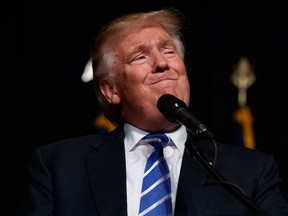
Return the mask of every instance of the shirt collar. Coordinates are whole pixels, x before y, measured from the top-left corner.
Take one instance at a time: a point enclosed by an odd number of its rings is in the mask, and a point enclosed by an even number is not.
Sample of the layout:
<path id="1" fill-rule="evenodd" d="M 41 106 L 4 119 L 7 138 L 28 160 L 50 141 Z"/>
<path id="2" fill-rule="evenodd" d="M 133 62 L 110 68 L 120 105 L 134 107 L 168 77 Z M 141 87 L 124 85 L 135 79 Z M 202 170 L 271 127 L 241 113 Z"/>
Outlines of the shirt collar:
<path id="1" fill-rule="evenodd" d="M 144 136 L 148 134 L 148 132 L 140 129 L 126 122 L 124 125 L 124 132 L 125 136 L 124 137 L 125 149 L 125 153 L 129 152 Z M 174 131 L 169 133 L 164 133 L 168 136 L 169 136 L 175 145 L 176 147 L 181 153 L 184 152 L 185 144 L 187 137 L 187 133 L 186 129 L 184 125 L 181 125 L 178 129 Z"/>

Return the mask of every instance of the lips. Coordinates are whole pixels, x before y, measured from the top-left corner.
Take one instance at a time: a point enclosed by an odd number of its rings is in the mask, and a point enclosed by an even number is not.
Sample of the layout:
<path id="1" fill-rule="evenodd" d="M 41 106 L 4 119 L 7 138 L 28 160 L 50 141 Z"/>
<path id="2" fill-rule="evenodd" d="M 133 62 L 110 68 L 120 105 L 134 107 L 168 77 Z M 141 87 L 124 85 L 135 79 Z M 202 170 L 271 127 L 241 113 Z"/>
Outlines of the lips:
<path id="1" fill-rule="evenodd" d="M 159 82 L 172 81 L 176 81 L 178 79 L 172 78 L 168 78 L 166 79 L 162 79 L 156 82 L 156 83 Z"/>
<path id="2" fill-rule="evenodd" d="M 170 76 L 164 75 L 163 77 L 163 74 L 159 74 L 161 75 L 157 75 L 157 77 L 153 77 L 156 79 L 152 79 L 152 84 L 155 84 L 161 82 L 169 81 L 173 81 L 178 80 L 178 76 Z"/>

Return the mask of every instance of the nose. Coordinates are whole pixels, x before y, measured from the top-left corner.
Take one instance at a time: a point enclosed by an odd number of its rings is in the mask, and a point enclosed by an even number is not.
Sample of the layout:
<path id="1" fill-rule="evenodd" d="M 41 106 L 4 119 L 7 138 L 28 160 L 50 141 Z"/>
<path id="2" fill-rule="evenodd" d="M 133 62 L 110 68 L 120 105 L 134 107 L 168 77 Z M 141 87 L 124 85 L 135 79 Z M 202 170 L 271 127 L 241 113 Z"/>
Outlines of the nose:
<path id="1" fill-rule="evenodd" d="M 157 73 L 161 73 L 165 71 L 166 69 L 167 71 L 168 65 L 169 65 L 167 59 L 160 53 L 162 52 L 156 51 L 158 52 L 154 53 L 153 57 L 154 61 L 153 60 L 154 64 L 154 72 Z"/>

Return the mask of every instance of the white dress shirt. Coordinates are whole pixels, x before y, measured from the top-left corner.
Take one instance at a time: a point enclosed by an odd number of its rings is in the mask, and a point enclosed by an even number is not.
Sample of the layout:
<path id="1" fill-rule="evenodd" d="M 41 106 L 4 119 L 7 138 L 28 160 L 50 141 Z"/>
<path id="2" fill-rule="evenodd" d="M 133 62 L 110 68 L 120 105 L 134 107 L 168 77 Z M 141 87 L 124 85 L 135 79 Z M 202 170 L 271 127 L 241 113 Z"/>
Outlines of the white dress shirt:
<path id="1" fill-rule="evenodd" d="M 124 137 L 125 150 L 127 177 L 126 179 L 127 183 L 127 202 L 128 216 L 137 216 L 139 211 L 141 193 L 142 183 L 143 174 L 147 159 L 153 150 L 152 146 L 144 142 L 140 141 L 148 132 L 139 129 L 128 123 L 125 123 L 124 127 L 125 139 Z M 174 213 L 175 205 L 177 188 L 180 171 L 185 147 L 185 143 L 187 138 L 187 132 L 185 127 L 182 124 L 181 127 L 175 131 L 171 133 L 166 133 L 166 135 L 170 137 L 171 141 L 164 149 L 164 156 L 168 164 L 170 171 L 171 176 L 172 196 L 172 201 L 173 211 Z"/>

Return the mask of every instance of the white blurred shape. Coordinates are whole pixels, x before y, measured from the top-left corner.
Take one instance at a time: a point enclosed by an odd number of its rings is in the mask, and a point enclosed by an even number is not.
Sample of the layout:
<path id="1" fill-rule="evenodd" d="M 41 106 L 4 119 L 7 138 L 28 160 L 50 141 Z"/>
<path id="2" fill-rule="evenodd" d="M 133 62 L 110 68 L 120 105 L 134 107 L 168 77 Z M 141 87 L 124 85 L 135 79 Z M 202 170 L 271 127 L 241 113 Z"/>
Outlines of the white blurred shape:
<path id="1" fill-rule="evenodd" d="M 92 61 L 93 60 L 89 59 L 85 66 L 83 73 L 81 77 L 81 80 L 84 82 L 88 82 L 93 80 L 93 74 L 92 65 Z"/>

